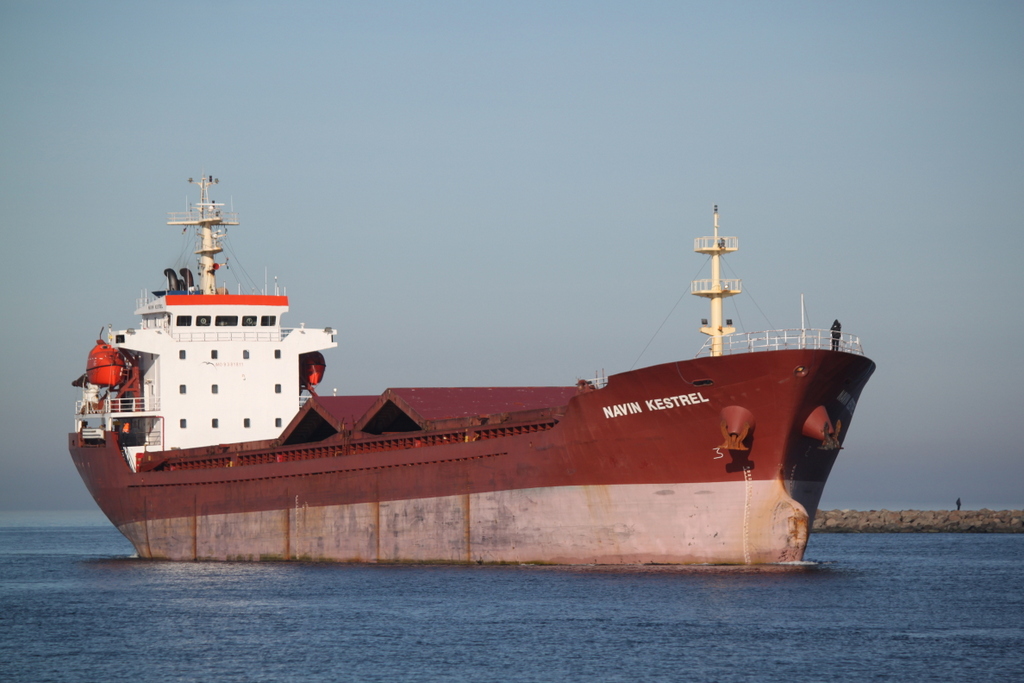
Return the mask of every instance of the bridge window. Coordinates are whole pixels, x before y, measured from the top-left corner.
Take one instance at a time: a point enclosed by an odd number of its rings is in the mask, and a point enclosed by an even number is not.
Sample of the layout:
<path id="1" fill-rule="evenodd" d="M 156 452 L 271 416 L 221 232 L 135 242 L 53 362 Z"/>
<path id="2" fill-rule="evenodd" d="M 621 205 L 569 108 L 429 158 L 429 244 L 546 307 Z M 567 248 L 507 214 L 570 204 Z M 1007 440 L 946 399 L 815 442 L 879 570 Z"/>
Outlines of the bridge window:
<path id="1" fill-rule="evenodd" d="M 261 316 L 260 322 L 261 326 L 274 326 L 276 323 L 276 316 L 268 316 L 264 315 L 266 316 Z"/>
<path id="2" fill-rule="evenodd" d="M 196 326 L 210 326 L 211 322 L 211 316 L 207 315 L 196 316 Z"/>
<path id="3" fill-rule="evenodd" d="M 224 315 L 222 316 L 216 316 L 216 326 L 238 326 L 238 315 L 232 316 Z"/>
<path id="4" fill-rule="evenodd" d="M 192 315 L 177 315 L 176 318 L 176 326 L 192 326 Z"/>
<path id="5" fill-rule="evenodd" d="M 256 326 L 257 319 L 256 316 L 247 315 L 242 317 L 242 326 Z"/>

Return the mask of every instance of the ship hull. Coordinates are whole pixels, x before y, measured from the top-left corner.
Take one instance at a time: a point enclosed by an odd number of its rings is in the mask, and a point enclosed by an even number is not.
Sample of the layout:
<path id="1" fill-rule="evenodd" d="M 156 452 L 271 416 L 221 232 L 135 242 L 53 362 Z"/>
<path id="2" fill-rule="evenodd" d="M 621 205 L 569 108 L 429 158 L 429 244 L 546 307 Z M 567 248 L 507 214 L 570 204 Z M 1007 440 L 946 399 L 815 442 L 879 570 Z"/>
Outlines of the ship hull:
<path id="1" fill-rule="evenodd" d="M 822 350 L 790 350 L 681 361 L 611 376 L 606 387 L 574 396 L 544 431 L 509 429 L 509 436 L 444 443 L 417 440 L 411 448 L 359 453 L 351 446 L 370 436 L 352 434 L 327 457 L 293 460 L 281 457 L 298 447 L 236 444 L 229 466 L 195 470 L 131 471 L 112 432 L 102 445 L 85 444 L 78 434 L 71 434 L 70 454 L 99 506 L 144 557 L 180 560 L 244 560 L 277 559 L 372 562 L 589 563 L 754 563 L 800 561 L 817 504 L 860 393 L 875 365 L 863 356 Z M 842 427 L 831 445 L 808 435 L 808 426 L 821 411 Z M 741 443 L 729 442 L 725 422 L 739 414 L 750 416 L 750 430 Z"/>

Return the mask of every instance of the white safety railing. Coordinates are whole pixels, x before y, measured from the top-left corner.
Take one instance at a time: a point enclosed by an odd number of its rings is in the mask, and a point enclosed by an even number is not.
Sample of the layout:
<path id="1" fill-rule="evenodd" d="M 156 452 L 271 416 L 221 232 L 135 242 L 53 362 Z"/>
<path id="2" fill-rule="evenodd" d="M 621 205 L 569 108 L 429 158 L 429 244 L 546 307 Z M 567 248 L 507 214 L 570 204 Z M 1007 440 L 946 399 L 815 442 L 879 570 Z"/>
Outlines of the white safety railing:
<path id="1" fill-rule="evenodd" d="M 716 291 L 714 282 L 711 278 L 691 281 L 691 293 L 695 294 L 699 294 L 717 292 L 738 292 L 742 291 L 742 279 L 720 279 L 721 289 Z"/>
<path id="2" fill-rule="evenodd" d="M 733 236 L 727 237 L 721 236 L 719 237 L 709 236 L 695 238 L 694 243 L 694 251 L 699 252 L 721 249 L 732 251 L 738 250 L 738 237 Z"/>
<path id="3" fill-rule="evenodd" d="M 154 292 L 143 292 L 141 296 L 136 297 L 136 309 L 142 308 L 156 302 L 163 300 L 169 294 L 176 296 L 198 296 L 203 294 L 196 285 L 185 290 L 171 291 L 161 290 Z M 287 288 L 282 288 L 275 290 L 274 296 L 280 296 L 286 293 Z M 267 295 L 269 292 L 254 290 L 250 294 L 261 295 Z M 241 285 L 239 285 L 238 289 L 233 296 L 242 294 Z M 225 291 L 218 293 L 228 293 Z"/>
<path id="4" fill-rule="evenodd" d="M 151 398 L 128 398 L 106 399 L 94 402 L 76 401 L 76 414 L 135 413 L 156 411 L 160 409 L 159 397 Z"/>
<path id="5" fill-rule="evenodd" d="M 247 341 L 258 342 L 262 341 L 271 342 L 280 342 L 291 333 L 294 329 L 285 329 L 273 328 L 266 330 L 234 331 L 227 331 L 222 327 L 214 327 L 202 332 L 184 331 L 177 327 L 170 333 L 176 342 L 214 342 Z"/>
<path id="6" fill-rule="evenodd" d="M 803 349 L 812 349 L 829 350 L 864 355 L 862 346 L 858 337 L 843 333 L 820 329 L 786 329 L 727 335 L 721 338 L 723 355 L 768 351 Z M 710 356 L 713 339 L 709 338 L 696 356 Z"/>

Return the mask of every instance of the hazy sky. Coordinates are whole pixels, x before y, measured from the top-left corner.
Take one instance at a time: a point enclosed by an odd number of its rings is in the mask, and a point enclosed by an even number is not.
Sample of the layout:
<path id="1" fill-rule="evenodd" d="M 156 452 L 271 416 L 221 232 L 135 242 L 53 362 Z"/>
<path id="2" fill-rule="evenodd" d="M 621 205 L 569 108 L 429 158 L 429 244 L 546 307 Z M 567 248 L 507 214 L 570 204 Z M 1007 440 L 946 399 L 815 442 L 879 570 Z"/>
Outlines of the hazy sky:
<path id="1" fill-rule="evenodd" d="M 826 327 L 837 317 L 877 364 L 821 503 L 825 507 L 949 507 L 959 495 L 967 507 L 1024 507 L 1024 437 L 1021 433 L 1024 323 L 1024 5 L 1019 2 L 429 2 L 0 2 L 0 142 L 5 332 L 1 357 L 0 510 L 93 507 L 66 450 L 79 376 L 101 326 L 132 327 L 135 299 L 143 289 L 163 289 L 162 269 L 177 264 L 192 245 L 165 218 L 197 196 L 185 179 L 205 172 L 221 178 L 213 198 L 232 203 L 242 222 L 230 232 L 228 283 L 249 290 L 276 276 L 292 299 L 286 325 L 335 326 L 340 332 L 322 389 L 366 395 L 393 386 L 566 385 L 603 369 L 610 374 L 641 366 L 694 356 L 707 302 L 687 294 L 691 278 L 710 276 L 692 238 L 710 233 L 712 204 L 720 205 L 722 233 L 740 237 L 740 251 L 726 260 L 726 276 L 743 278 L 746 291 L 725 306 L 744 331 L 800 326 L 799 294 L 804 293 L 811 326 Z"/>

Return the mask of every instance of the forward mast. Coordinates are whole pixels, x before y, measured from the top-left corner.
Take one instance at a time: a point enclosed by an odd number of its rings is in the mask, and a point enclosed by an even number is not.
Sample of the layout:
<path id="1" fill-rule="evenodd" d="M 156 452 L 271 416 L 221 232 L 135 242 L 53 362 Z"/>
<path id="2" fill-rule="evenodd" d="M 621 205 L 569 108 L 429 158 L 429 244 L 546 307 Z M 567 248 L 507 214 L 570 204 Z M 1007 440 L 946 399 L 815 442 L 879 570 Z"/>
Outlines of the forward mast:
<path id="1" fill-rule="evenodd" d="M 714 205 L 714 235 L 695 238 L 694 247 L 695 252 L 711 256 L 712 273 L 710 279 L 701 279 L 692 281 L 691 294 L 710 299 L 711 316 L 709 325 L 707 319 L 702 320 L 701 332 L 711 337 L 711 356 L 721 356 L 723 352 L 722 338 L 736 331 L 730 319 L 723 321 L 723 299 L 742 293 L 742 281 L 738 279 L 721 279 L 721 255 L 738 251 L 738 237 L 719 236 L 718 215 L 718 206 Z"/>

